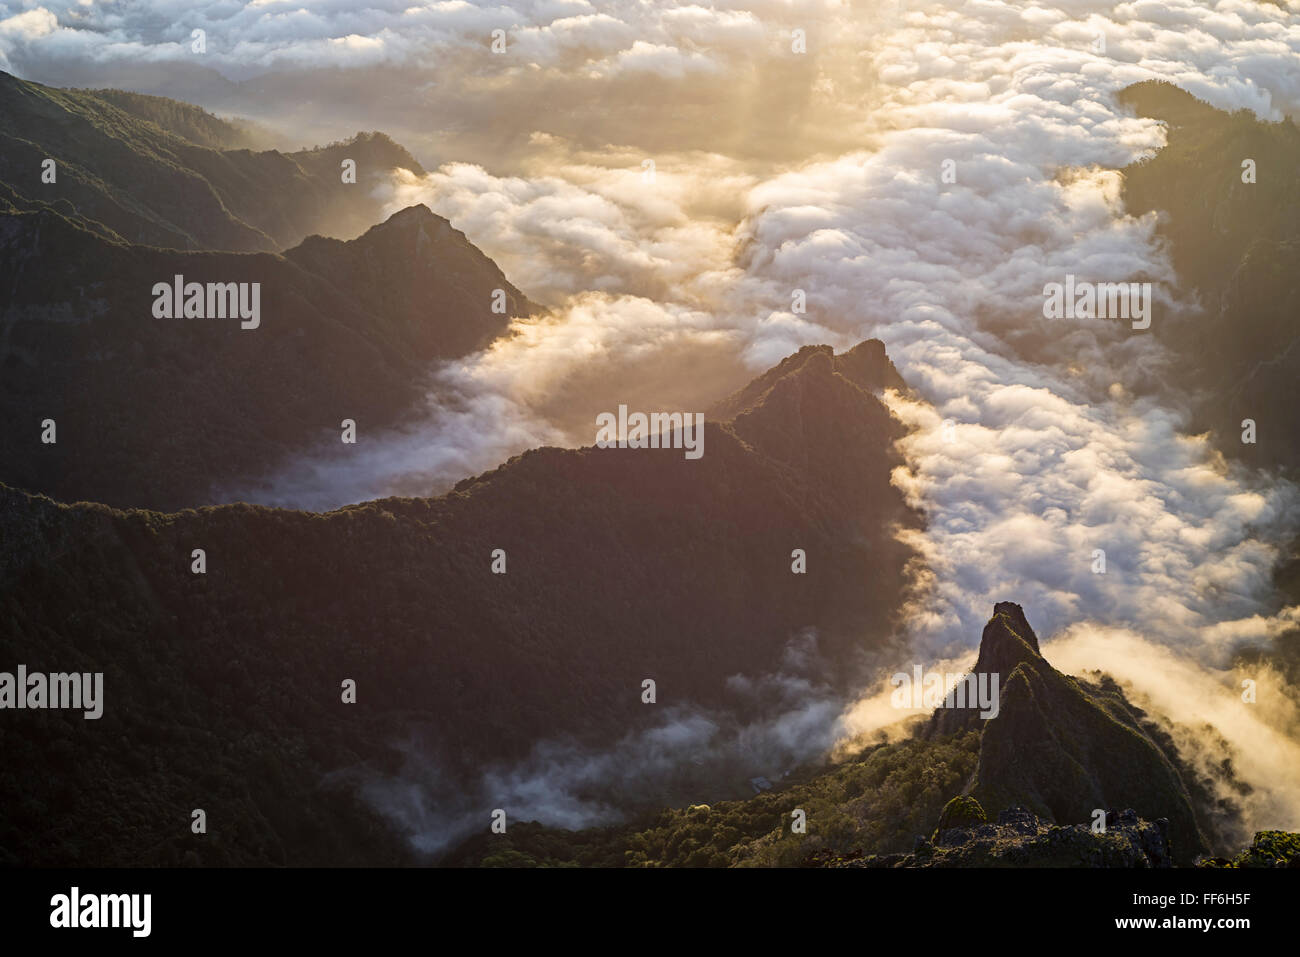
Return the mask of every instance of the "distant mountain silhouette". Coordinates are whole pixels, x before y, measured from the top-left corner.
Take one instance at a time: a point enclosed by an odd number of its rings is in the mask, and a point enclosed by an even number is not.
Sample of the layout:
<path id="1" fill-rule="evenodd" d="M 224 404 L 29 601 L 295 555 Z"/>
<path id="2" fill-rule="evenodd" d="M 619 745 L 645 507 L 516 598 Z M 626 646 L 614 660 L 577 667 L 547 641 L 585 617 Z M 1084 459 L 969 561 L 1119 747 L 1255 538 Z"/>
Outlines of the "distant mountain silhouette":
<path id="1" fill-rule="evenodd" d="M 423 175 L 421 166 L 406 150 L 381 133 L 359 134 L 344 143 L 293 153 L 252 150 L 248 131 L 184 102 L 114 90 L 66 90 L 43 86 L 0 72 L 0 199 L 21 210 L 47 203 L 127 242 L 171 248 L 274 252 L 299 243 L 310 234 L 355 235 L 380 218 L 382 209 L 372 194 L 375 185 L 398 166 Z M 340 164 L 344 158 L 356 161 L 356 183 L 344 183 Z M 56 164 L 55 183 L 42 181 L 43 163 L 51 158 Z"/>
<path id="2" fill-rule="evenodd" d="M 1124 199 L 1130 213 L 1160 212 L 1160 234 L 1170 242 L 1173 260 L 1181 279 L 1196 289 L 1204 309 L 1192 316 L 1153 321 L 1152 329 L 1176 359 L 1172 374 L 1194 401 L 1191 431 L 1210 432 L 1216 445 L 1228 458 L 1276 471 L 1293 481 L 1300 480 L 1300 405 L 1294 399 L 1300 377 L 1300 265 L 1300 130 L 1293 120 L 1262 122 L 1250 111 L 1222 112 L 1167 82 L 1147 82 L 1128 87 L 1119 96 L 1138 113 L 1167 123 L 1167 145 L 1152 158 L 1132 165 L 1124 170 Z M 1291 629 L 1275 638 L 1267 652 L 1243 651 L 1242 660 L 1268 658 L 1295 681 L 1300 680 L 1300 630 Z M 1300 602 L 1300 540 L 1293 538 L 1276 573 L 1277 588 L 1290 604 Z M 1254 422 L 1254 444 L 1243 442 L 1246 419 Z M 1254 183 L 1243 182 L 1247 160 L 1253 163 Z"/>
<path id="3" fill-rule="evenodd" d="M 1194 389 L 1198 428 L 1213 430 L 1217 445 L 1228 455 L 1261 466 L 1300 468 L 1300 450 L 1293 438 L 1300 432 L 1300 407 L 1293 401 L 1296 381 L 1300 381 L 1300 331 L 1294 320 L 1300 308 L 1300 130 L 1293 121 L 1262 122 L 1246 109 L 1228 113 L 1213 108 L 1170 83 L 1151 81 L 1125 88 L 1119 98 L 1138 113 L 1167 123 L 1167 145 L 1154 156 L 1124 169 L 1124 200 L 1130 214 L 1160 211 L 1160 233 L 1170 241 L 1173 261 L 1180 278 L 1198 291 L 1205 311 L 1185 321 L 1155 319 L 1151 329 L 1181 359 L 1178 380 Z M 1243 419 L 1256 421 L 1257 443 L 1242 444 Z M 1246 161 L 1252 162 L 1254 182 L 1243 182 Z"/>
<path id="4" fill-rule="evenodd" d="M 0 207 L 0 380 L 0 481 L 62 499 L 167 509 L 210 503 L 213 487 L 261 476 L 292 453 L 339 441 L 341 420 L 352 418 L 363 431 L 394 424 L 415 409 L 423 396 L 431 360 L 463 356 L 484 347 L 507 328 L 510 318 L 536 309 L 466 237 L 423 206 L 410 207 L 350 243 L 313 237 L 283 255 L 164 250 L 107 239 L 49 207 L 26 213 Z M 261 326 L 242 330 L 238 319 L 155 318 L 153 287 L 180 275 L 188 282 L 261 283 Z M 55 421 L 57 444 L 41 444 L 41 422 Z M 493 311 L 497 289 L 506 312 Z"/>

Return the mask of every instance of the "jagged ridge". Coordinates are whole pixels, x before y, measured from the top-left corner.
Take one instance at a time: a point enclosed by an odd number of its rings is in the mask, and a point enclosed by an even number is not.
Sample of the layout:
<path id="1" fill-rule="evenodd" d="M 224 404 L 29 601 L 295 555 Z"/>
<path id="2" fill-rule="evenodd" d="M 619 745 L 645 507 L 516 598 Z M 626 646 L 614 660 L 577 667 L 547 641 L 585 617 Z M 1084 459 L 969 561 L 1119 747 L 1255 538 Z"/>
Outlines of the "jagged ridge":
<path id="1" fill-rule="evenodd" d="M 540 449 L 523 455 L 437 499 L 382 500 L 321 515 L 236 505 L 165 514 L 56 503 L 0 487 L 0 658 L 38 668 L 106 671 L 107 706 L 93 733 L 55 713 L 24 712 L 23 730 L 5 741 L 15 767 L 59 754 L 61 774 L 36 781 L 0 774 L 0 799 L 7 806 L 0 846 L 27 863 L 179 863 L 361 863 L 397 860 L 389 843 L 369 839 L 379 822 L 337 793 L 316 790 L 325 774 L 365 766 L 372 773 L 394 773 L 403 758 L 393 747 L 414 734 L 462 799 L 485 765 L 522 757 L 539 737 L 568 736 L 598 747 L 659 716 L 639 700 L 642 679 L 657 679 L 662 702 L 744 707 L 727 695 L 728 676 L 779 670 L 790 635 L 812 626 L 837 680 L 848 682 L 861 645 L 886 638 L 911 553 L 893 539 L 893 528 L 912 519 L 889 481 L 901 428 L 871 394 L 817 360 L 786 369 L 804 405 L 781 402 L 782 387 L 748 409 L 750 436 L 742 441 L 734 423 L 707 422 L 704 457 L 691 461 L 680 450 Z M 240 824 L 220 842 L 189 840 L 175 815 L 201 790 L 211 817 Z M 827 463 L 829 473 L 790 466 L 791 436 L 802 436 L 801 459 Z M 810 555 L 807 575 L 791 575 L 790 552 L 798 545 Z M 339 682 L 357 680 L 358 706 L 339 705 Z M 491 574 L 491 552 L 506 549 L 508 574 Z M 191 549 L 207 552 L 207 574 L 191 574 Z M 766 435 L 779 436 L 780 458 L 770 455 Z"/>

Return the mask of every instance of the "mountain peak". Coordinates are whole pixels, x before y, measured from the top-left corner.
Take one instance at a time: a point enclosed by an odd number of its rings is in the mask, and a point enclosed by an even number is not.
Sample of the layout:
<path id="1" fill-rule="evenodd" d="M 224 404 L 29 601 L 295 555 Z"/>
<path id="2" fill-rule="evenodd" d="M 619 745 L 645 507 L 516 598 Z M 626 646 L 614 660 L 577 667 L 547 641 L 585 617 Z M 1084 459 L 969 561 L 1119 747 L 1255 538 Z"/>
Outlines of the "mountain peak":
<path id="1" fill-rule="evenodd" d="M 1025 663 L 1051 670 L 1051 666 L 1041 656 L 1037 638 L 1020 605 L 1009 601 L 995 602 L 992 615 L 983 629 L 976 663 L 971 670 L 971 674 L 997 676 L 998 685 L 1005 685 L 1018 666 Z M 929 733 L 951 734 L 964 729 L 983 726 L 977 707 L 949 707 L 937 710 L 931 717 Z"/>
<path id="2" fill-rule="evenodd" d="M 993 615 L 984 626 L 984 632 L 979 641 L 979 657 L 975 663 L 975 674 L 1001 675 L 1004 679 L 1014 671 L 1018 663 L 1029 661 L 1041 661 L 1039 639 L 1024 616 L 1024 609 L 1015 602 L 997 602 L 993 609 Z"/>
<path id="3" fill-rule="evenodd" d="M 886 388 L 894 388 L 904 392 L 907 387 L 886 353 L 884 343 L 877 339 L 868 339 L 837 355 L 831 345 L 805 345 L 738 391 L 716 403 L 707 413 L 710 419 L 722 421 L 732 419 L 764 401 L 772 390 L 803 375 L 825 379 L 837 374 L 864 391 L 875 394 Z"/>
<path id="4" fill-rule="evenodd" d="M 443 218 L 436 215 L 426 204 L 418 203 L 402 209 L 392 214 L 382 225 L 412 222 L 449 222 Z"/>
<path id="5" fill-rule="evenodd" d="M 289 154 L 295 160 L 322 173 L 327 169 L 335 173 L 340 158 L 354 158 L 360 167 L 367 166 L 374 172 L 403 168 L 420 177 L 427 175 L 425 169 L 408 150 L 385 133 L 377 131 L 360 131 L 347 139 Z"/>
<path id="6" fill-rule="evenodd" d="M 975 669 L 975 673 L 996 673 L 1004 676 L 1008 675 L 1023 661 L 1041 658 L 1037 637 L 1026 618 L 1022 607 L 1015 602 L 1004 601 L 995 603 L 993 615 L 987 623 L 982 634 L 979 654 Z"/>
<path id="7" fill-rule="evenodd" d="M 499 267 L 448 221 L 423 204 L 413 204 L 394 213 L 355 239 L 345 240 L 314 236 L 284 253 L 285 258 L 324 278 L 371 313 L 392 321 L 386 333 L 400 336 L 421 361 L 452 355 L 463 355 L 480 349 L 506 330 L 512 317 L 530 314 L 538 308 L 505 278 Z M 499 289 L 505 296 L 505 313 L 494 312 L 493 303 Z"/>
<path id="8" fill-rule="evenodd" d="M 418 203 L 395 211 L 384 220 L 372 226 L 353 242 L 364 244 L 380 241 L 397 241 L 404 249 L 413 239 L 416 252 L 423 256 L 431 254 L 434 248 L 447 244 L 473 251 L 475 258 L 487 259 L 477 248 L 473 247 L 464 233 L 454 227 L 449 220 L 436 214 L 426 204 Z"/>
<path id="9" fill-rule="evenodd" d="M 1174 858 L 1186 864 L 1205 846 L 1189 795 L 1176 767 L 1123 697 L 1058 672 L 1040 653 L 1038 640 L 1019 603 L 999 601 L 984 628 L 974 674 L 997 675 L 998 712 L 986 720 L 975 708 L 946 706 L 935 711 L 925 734 L 932 736 L 978 730 L 981 736 L 979 761 L 974 776 L 963 792 L 987 808 L 1024 804 L 1041 817 L 1063 825 L 1087 820 L 1096 808 L 1132 807 L 1149 820 L 1169 818 Z"/>
<path id="10" fill-rule="evenodd" d="M 887 354 L 885 345 L 880 339 L 866 339 L 834 358 L 835 371 L 849 379 L 862 388 L 875 393 L 890 387 L 904 393 L 908 388 Z"/>

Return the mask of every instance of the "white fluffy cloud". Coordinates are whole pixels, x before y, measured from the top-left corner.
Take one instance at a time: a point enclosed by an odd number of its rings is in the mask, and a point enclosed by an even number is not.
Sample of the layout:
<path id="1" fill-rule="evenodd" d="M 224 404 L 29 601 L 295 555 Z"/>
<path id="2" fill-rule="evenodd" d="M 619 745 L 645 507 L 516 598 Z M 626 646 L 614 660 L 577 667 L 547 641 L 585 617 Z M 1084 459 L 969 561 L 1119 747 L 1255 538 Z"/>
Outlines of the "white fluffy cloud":
<path id="1" fill-rule="evenodd" d="M 1163 145 L 1160 125 L 1124 114 L 1112 95 L 1128 83 L 1158 75 L 1173 77 L 1223 106 L 1291 104 L 1300 25 L 1283 7 L 1226 2 L 1215 6 L 1129 4 L 1105 11 L 1083 2 L 1045 7 L 983 2 L 978 8 L 923 4 L 870 22 L 840 4 L 707 11 L 693 5 L 566 7 L 533 31 L 585 52 L 584 67 L 675 34 L 688 53 L 717 26 L 728 39 L 718 50 L 760 64 L 785 57 L 776 26 L 801 20 L 834 64 L 856 43 L 876 74 L 859 88 L 864 148 L 787 167 L 768 163 L 743 151 L 645 153 L 629 145 L 589 149 L 538 129 L 512 161 L 520 173 L 506 177 L 476 164 L 448 163 L 423 179 L 400 173 L 394 180 L 391 208 L 424 201 L 466 231 L 523 288 L 555 311 L 453 373 L 499 397 L 522 421 L 593 357 L 653 353 L 657 343 L 722 342 L 755 370 L 812 341 L 848 345 L 867 334 L 880 337 L 923 403 L 894 400 L 896 410 L 920 429 L 903 444 L 909 463 L 897 481 L 931 519 L 920 546 L 936 575 L 915 632 L 936 650 L 973 641 L 993 599 L 1017 597 L 1048 633 L 1084 616 L 1224 652 L 1209 636 L 1217 621 L 1267 613 L 1267 581 L 1277 538 L 1294 518 L 1294 490 L 1226 469 L 1203 441 L 1183 435 L 1180 409 L 1150 395 L 1146 380 L 1165 360 L 1152 336 L 1119 323 L 1042 318 L 1042 288 L 1070 272 L 1092 280 L 1153 282 L 1155 323 L 1188 304 L 1154 235 L 1154 218 L 1129 218 L 1120 206 L 1117 167 Z M 528 428 L 488 430 L 481 466 L 508 445 L 553 433 L 555 422 L 536 421 Z M 1106 551 L 1107 574 L 1092 573 L 1093 549 Z M 807 314 L 790 309 L 796 288 L 807 294 Z M 579 430 L 566 436 L 575 445 L 592 438 Z M 942 181 L 947 160 L 957 181 Z M 462 3 L 447 13 L 470 17 Z"/>

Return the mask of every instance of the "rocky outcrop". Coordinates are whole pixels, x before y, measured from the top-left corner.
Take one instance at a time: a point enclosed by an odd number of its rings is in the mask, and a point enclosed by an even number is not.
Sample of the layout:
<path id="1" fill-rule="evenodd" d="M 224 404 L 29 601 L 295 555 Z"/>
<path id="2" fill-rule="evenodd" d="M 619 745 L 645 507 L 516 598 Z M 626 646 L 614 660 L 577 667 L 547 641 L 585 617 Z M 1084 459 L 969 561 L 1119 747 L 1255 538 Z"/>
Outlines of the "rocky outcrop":
<path id="1" fill-rule="evenodd" d="M 999 601 L 983 632 L 974 674 L 995 677 L 1000 694 L 997 716 L 985 719 L 975 707 L 947 707 L 936 710 L 925 733 L 932 737 L 973 729 L 981 730 L 980 758 L 976 773 L 965 790 L 985 807 L 1024 805 L 1048 822 L 1090 821 L 1098 808 L 1131 807 L 1147 819 L 1167 818 L 1180 863 L 1187 864 L 1207 847 L 1187 789 L 1173 761 L 1151 737 L 1116 687 L 1104 688 L 1057 672 L 1040 653 L 1037 637 L 1019 604 Z"/>
<path id="2" fill-rule="evenodd" d="M 1000 811 L 995 822 L 969 823 L 964 826 L 941 828 L 931 840 L 919 839 L 912 853 L 855 857 L 831 857 L 813 862 L 828 867 L 895 868 L 1019 867 L 1166 868 L 1173 866 L 1168 821 L 1162 818 L 1152 822 L 1141 819 L 1133 809 L 1107 813 L 1104 831 L 1097 831 L 1087 824 L 1059 824 L 1041 817 L 1025 807 L 1016 806 Z"/>
<path id="3" fill-rule="evenodd" d="M 1232 858 L 1208 857 L 1199 858 L 1196 863 L 1198 867 L 1215 868 L 1279 868 L 1300 869 L 1300 833 L 1274 830 L 1256 832 L 1251 845 Z"/>

